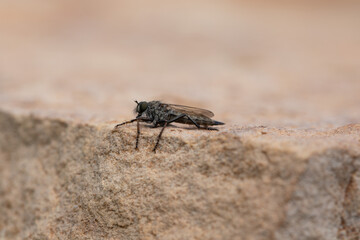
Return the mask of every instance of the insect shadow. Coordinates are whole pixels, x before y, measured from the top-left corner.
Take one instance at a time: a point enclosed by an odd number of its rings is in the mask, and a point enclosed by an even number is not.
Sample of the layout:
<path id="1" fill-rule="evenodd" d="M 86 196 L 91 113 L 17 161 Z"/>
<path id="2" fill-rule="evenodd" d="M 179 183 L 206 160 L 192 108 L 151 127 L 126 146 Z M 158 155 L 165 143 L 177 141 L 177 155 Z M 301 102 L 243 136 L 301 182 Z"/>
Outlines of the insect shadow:
<path id="1" fill-rule="evenodd" d="M 163 126 L 157 138 L 156 144 L 153 149 L 153 152 L 156 152 L 160 140 L 165 128 L 174 122 L 183 124 L 194 125 L 199 129 L 212 130 L 219 130 L 208 126 L 219 125 L 224 125 L 224 123 L 211 119 L 214 115 L 211 111 L 204 109 L 193 107 L 181 105 L 163 103 L 159 101 L 142 102 L 134 101 L 137 105 L 134 111 L 137 115 L 136 118 L 116 125 L 114 129 L 115 129 L 123 125 L 131 123 L 137 121 L 137 131 L 135 149 L 138 149 L 139 138 L 140 134 L 140 122 L 144 122 L 151 123 L 151 128 L 155 128 L 159 126 Z M 170 125 L 173 127 L 178 127 L 176 126 Z"/>

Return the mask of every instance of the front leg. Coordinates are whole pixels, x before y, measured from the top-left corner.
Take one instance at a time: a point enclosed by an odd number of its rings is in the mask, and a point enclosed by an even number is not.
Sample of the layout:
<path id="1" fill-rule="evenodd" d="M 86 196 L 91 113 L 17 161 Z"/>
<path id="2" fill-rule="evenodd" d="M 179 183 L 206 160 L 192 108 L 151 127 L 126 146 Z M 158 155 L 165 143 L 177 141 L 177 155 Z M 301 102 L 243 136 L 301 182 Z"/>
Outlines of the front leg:
<path id="1" fill-rule="evenodd" d="M 114 128 L 116 128 L 123 125 L 131 123 L 138 120 L 140 121 L 147 122 L 152 121 L 148 118 L 142 117 L 137 117 L 137 118 L 127 121 L 124 122 L 116 125 Z"/>
<path id="2" fill-rule="evenodd" d="M 140 133 L 140 120 L 137 119 L 137 128 L 136 143 L 135 150 L 138 150 L 138 146 Z"/>
<path id="3" fill-rule="evenodd" d="M 114 128 L 116 128 L 123 125 L 131 123 L 137 120 L 136 118 L 128 121 L 126 121 L 124 122 L 116 125 Z"/>
<path id="4" fill-rule="evenodd" d="M 123 125 L 131 123 L 135 121 L 137 121 L 137 131 L 136 140 L 135 149 L 138 150 L 138 146 L 140 134 L 140 121 L 147 122 L 152 121 L 149 118 L 141 117 L 138 116 L 137 118 L 124 122 L 120 124 L 117 124 L 114 128 L 112 132 L 114 133 L 118 127 Z"/>

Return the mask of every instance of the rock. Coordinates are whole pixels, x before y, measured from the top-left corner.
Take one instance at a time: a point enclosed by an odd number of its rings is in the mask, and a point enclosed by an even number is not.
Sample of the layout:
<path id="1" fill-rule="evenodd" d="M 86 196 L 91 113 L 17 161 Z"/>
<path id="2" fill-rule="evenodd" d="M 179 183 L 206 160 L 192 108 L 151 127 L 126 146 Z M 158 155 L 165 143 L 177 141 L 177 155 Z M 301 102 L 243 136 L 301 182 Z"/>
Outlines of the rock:
<path id="1" fill-rule="evenodd" d="M 86 238 L 105 239 L 317 239 L 346 239 L 360 232 L 359 207 L 360 125 L 350 125 L 331 131 L 291 131 L 262 127 L 240 128 L 234 134 L 224 130 L 212 132 L 168 128 L 157 154 L 151 152 L 158 130 L 143 127 L 139 151 L 134 150 L 136 126 L 125 126 L 112 133 L 113 124 L 100 126 L 67 122 L 56 119 L 44 119 L 33 116 L 15 116 L 3 111 L 0 116 L 1 135 L 0 139 L 1 153 L 0 170 L 1 211 L 0 225 L 4 236 L 10 239 L 69 239 Z"/>
<path id="2" fill-rule="evenodd" d="M 1 1 L 0 9 L 0 239 L 225 239 L 268 240 L 311 239 L 338 240 L 360 239 L 360 74 L 358 57 L 360 52 L 358 24 L 360 20 L 359 5 L 348 1 L 336 3 L 315 3 L 304 1 L 290 5 L 276 1 L 260 3 L 227 1 L 212 2 L 155 0 L 150 3 L 133 1 L 79 1 L 29 1 L 19 4 L 14 1 Z M 156 154 L 151 151 L 160 130 L 142 125 L 139 150 L 135 150 L 136 123 L 114 129 L 115 124 L 133 118 L 134 99 L 139 100 L 159 100 L 209 109 L 216 114 L 214 119 L 225 122 L 218 132 L 198 130 L 190 126 L 175 125 L 166 129 Z"/>

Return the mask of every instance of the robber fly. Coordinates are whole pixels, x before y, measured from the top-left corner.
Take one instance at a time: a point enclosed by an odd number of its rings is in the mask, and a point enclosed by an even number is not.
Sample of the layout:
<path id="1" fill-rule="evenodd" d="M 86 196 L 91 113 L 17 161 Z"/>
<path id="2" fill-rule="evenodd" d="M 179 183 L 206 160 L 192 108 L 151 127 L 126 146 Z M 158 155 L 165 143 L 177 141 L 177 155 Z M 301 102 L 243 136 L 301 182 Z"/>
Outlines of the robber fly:
<path id="1" fill-rule="evenodd" d="M 153 150 L 155 153 L 164 130 L 170 123 L 175 122 L 184 124 L 195 125 L 198 129 L 215 130 L 219 130 L 208 126 L 217 125 L 224 125 L 224 123 L 210 119 L 215 115 L 211 111 L 199 108 L 180 105 L 163 103 L 159 101 L 155 101 L 145 102 L 146 101 L 139 102 L 135 101 L 137 105 L 134 111 L 137 115 L 136 118 L 116 125 L 115 128 L 119 127 L 119 126 L 137 121 L 137 129 L 136 144 L 135 149 L 138 149 L 138 145 L 140 132 L 140 126 L 139 122 L 145 122 L 152 123 L 152 127 L 156 128 L 159 124 L 162 128 L 159 134 L 155 145 Z"/>

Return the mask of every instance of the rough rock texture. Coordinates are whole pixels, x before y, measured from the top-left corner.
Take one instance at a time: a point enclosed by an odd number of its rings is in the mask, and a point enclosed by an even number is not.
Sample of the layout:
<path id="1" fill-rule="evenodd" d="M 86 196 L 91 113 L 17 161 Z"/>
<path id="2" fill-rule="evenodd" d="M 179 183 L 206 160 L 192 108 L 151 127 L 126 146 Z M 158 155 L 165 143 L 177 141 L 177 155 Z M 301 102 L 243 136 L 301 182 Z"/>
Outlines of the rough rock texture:
<path id="1" fill-rule="evenodd" d="M 86 124 L 77 124 L 54 119 L 41 119 L 32 116 L 16 117 L 6 113 L 0 113 L 1 136 L 0 189 L 1 193 L 0 224 L 3 235 L 9 239 L 85 239 L 297 239 L 352 239 L 360 233 L 360 170 L 360 125 L 350 125 L 331 131 L 291 131 L 262 127 L 238 128 L 236 134 L 223 130 L 218 133 L 176 129 L 169 130 L 156 155 L 151 152 L 154 141 L 154 129 L 144 128 L 139 151 L 134 150 L 135 127 L 124 128 L 112 133 L 112 125 L 98 126 Z"/>
<path id="2" fill-rule="evenodd" d="M 360 57 L 359 4 L 351 1 L 316 3 L 303 1 L 294 5 L 273 1 L 262 2 L 232 1 L 148 1 L 54 1 L 1 1 L 0 9 L 0 239 L 210 239 L 279 240 L 298 239 L 351 240 L 360 238 Z M 227 122 L 217 133 L 176 125 L 166 129 L 156 155 L 150 151 L 160 130 L 142 126 L 139 151 L 134 150 L 136 130 L 135 123 L 112 131 L 115 124 L 131 118 L 135 100 L 158 100 L 207 108 L 214 111 L 216 120 Z"/>

